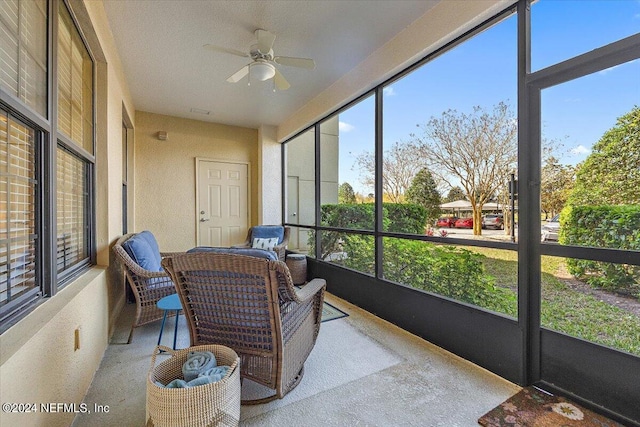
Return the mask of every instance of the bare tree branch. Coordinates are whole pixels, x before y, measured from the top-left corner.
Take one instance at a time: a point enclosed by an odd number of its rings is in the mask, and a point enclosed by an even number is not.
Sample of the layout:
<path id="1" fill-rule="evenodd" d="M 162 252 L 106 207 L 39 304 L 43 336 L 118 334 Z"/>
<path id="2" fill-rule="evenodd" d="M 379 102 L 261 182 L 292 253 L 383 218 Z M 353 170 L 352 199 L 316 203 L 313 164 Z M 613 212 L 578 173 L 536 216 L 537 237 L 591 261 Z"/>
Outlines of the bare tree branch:
<path id="1" fill-rule="evenodd" d="M 488 111 L 478 106 L 469 114 L 450 109 L 442 113 L 441 117 L 433 117 L 425 124 L 418 126 L 422 131 L 420 136 L 413 135 L 412 143 L 423 157 L 427 159 L 428 168 L 442 180 L 449 183 L 458 180 L 473 207 L 474 225 L 474 234 L 481 235 L 481 216 L 482 208 L 504 185 L 506 175 L 514 169 L 517 163 L 517 123 L 507 104 L 501 102 Z"/>

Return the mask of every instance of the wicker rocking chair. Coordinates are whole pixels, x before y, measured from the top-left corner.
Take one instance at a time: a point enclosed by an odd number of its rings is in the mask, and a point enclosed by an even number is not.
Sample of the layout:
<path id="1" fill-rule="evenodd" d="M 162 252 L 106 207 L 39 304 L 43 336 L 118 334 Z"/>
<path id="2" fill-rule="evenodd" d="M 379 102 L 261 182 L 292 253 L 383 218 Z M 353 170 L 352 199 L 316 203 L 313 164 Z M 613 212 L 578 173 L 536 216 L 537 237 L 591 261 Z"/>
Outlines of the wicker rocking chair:
<path id="1" fill-rule="evenodd" d="M 163 318 L 164 311 L 157 308 L 157 302 L 164 297 L 176 293 L 176 290 L 172 280 L 164 270 L 158 271 L 153 271 L 146 269 L 133 259 L 123 245 L 132 238 L 147 233 L 155 240 L 149 231 L 136 234 L 127 234 L 118 239 L 113 248 L 117 258 L 122 264 L 126 279 L 132 289 L 136 302 L 136 313 L 131 328 L 128 339 L 127 344 L 131 342 L 133 334 L 134 328 Z M 163 253 L 158 252 L 159 257 L 175 255 L 177 253 Z M 175 315 L 174 312 L 169 315 Z"/>
<path id="2" fill-rule="evenodd" d="M 246 256 L 215 253 L 190 253 L 163 259 L 162 264 L 174 280 L 189 325 L 191 345 L 218 344 L 232 348 L 241 358 L 241 378 L 250 380 L 274 390 L 273 395 L 255 400 L 243 400 L 242 404 L 258 404 L 281 398 L 298 385 L 303 375 L 304 363 L 314 346 L 319 331 L 326 283 L 321 279 L 313 279 L 301 290 L 293 286 L 289 270 L 284 262 Z"/>

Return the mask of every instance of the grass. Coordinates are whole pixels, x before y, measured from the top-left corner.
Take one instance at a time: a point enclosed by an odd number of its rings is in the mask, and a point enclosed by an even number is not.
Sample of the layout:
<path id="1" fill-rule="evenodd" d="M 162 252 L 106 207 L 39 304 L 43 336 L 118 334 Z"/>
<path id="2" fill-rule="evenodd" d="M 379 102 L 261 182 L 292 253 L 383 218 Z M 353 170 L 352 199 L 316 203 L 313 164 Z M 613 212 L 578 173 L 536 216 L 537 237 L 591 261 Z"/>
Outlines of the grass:
<path id="1" fill-rule="evenodd" d="M 562 267 L 563 269 L 564 258 L 543 256 L 541 260 L 542 303 L 541 314 L 541 326 L 576 337 L 637 355 L 640 355 L 640 317 L 583 293 L 573 290 L 555 276 Z M 487 273 L 493 277 L 497 286 L 507 289 L 517 295 L 517 253 L 513 251 L 476 247 L 466 248 L 483 256 L 483 262 Z M 509 307 L 505 313 L 514 317 L 517 312 L 517 307 Z"/>

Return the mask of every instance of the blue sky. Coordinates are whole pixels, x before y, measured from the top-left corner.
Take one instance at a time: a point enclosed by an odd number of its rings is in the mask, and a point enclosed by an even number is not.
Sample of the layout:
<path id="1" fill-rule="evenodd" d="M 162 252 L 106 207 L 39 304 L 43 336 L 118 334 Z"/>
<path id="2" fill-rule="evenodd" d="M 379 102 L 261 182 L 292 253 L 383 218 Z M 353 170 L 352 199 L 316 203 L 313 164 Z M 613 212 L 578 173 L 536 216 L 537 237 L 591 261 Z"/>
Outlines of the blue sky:
<path id="1" fill-rule="evenodd" d="M 425 123 L 433 116 L 438 116 L 449 108 L 468 113 L 476 105 L 489 109 L 501 101 L 506 102 L 515 114 L 517 106 L 516 56 L 516 16 L 513 15 L 385 88 L 384 107 L 384 142 L 386 148 L 396 141 L 410 140 L 410 133 L 417 131 L 416 125 Z M 614 125 L 616 118 L 627 112 L 635 105 L 640 105 L 640 61 L 636 60 L 562 85 L 546 89 L 542 93 L 543 137 L 562 142 L 557 152 L 563 163 L 576 164 L 584 160 L 603 133 Z M 640 0 L 541 0 L 532 6 L 532 49 L 532 71 L 538 70 L 636 33 L 640 33 Z M 340 114 L 340 182 L 349 182 L 359 193 L 371 192 L 360 184 L 357 171 L 353 166 L 355 157 L 364 151 L 372 152 L 374 147 L 373 98 L 371 97 Z"/>

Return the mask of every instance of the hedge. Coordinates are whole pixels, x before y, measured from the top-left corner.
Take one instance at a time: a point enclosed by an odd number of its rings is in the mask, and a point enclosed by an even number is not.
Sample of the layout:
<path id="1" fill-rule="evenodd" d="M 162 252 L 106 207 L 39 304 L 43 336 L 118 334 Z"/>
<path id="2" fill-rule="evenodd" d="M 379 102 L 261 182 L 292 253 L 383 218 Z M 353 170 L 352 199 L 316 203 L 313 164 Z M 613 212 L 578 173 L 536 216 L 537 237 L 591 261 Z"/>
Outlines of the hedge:
<path id="1" fill-rule="evenodd" d="M 383 265 L 384 278 L 393 281 L 495 311 L 516 316 L 517 306 L 515 294 L 508 290 L 496 286 L 493 278 L 485 273 L 481 255 L 464 249 L 437 245 L 427 242 L 393 238 L 384 238 Z M 368 236 L 349 235 L 345 237 L 344 248 L 347 256 L 340 262 L 346 267 L 373 274 L 374 261 L 373 256 L 373 239 Z"/>
<path id="2" fill-rule="evenodd" d="M 482 256 L 461 248 L 439 246 L 428 242 L 394 238 L 384 238 L 383 272 L 386 279 L 492 310 L 516 316 L 517 306 L 514 293 L 495 286 L 495 280 L 485 273 Z M 322 230 L 322 258 L 326 259 L 333 254 L 332 261 L 351 269 L 370 274 L 375 273 L 374 238 L 369 235 Z M 374 204 L 326 204 L 321 207 L 321 225 L 358 230 L 374 230 Z M 383 227 L 385 231 L 414 234 L 424 234 L 428 214 L 425 208 L 419 205 L 405 203 L 401 204 L 383 203 Z M 312 239 L 309 243 L 312 248 L 315 243 Z"/>
<path id="3" fill-rule="evenodd" d="M 374 230 L 375 206 L 371 203 L 365 203 L 363 204 L 326 204 L 321 206 L 321 225 L 359 230 Z M 383 213 L 383 231 L 417 234 L 423 234 L 427 223 L 428 215 L 427 210 L 423 207 L 419 205 L 407 203 L 398 204 L 396 203 L 383 203 L 382 207 Z"/>
<path id="4" fill-rule="evenodd" d="M 603 205 L 599 206 L 572 206 L 564 208 L 560 217 L 561 226 L 559 240 L 560 244 L 606 248 L 612 248 L 636 251 L 640 251 L 640 205 Z M 567 266 L 571 274 L 594 287 L 633 295 L 640 299 L 640 266 L 575 259 L 567 259 Z"/>
<path id="5" fill-rule="evenodd" d="M 321 225 L 356 230 L 374 230 L 375 205 L 371 203 L 364 204 L 326 204 L 321 206 Z M 428 214 L 425 208 L 419 205 L 405 203 L 401 204 L 389 203 L 383 203 L 383 227 L 384 231 L 418 234 L 424 234 Z M 346 234 L 342 232 L 322 231 L 322 255 L 323 259 L 331 254 L 344 252 L 343 244 Z M 311 240 L 309 244 L 311 250 L 315 250 L 315 241 Z"/>

